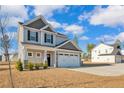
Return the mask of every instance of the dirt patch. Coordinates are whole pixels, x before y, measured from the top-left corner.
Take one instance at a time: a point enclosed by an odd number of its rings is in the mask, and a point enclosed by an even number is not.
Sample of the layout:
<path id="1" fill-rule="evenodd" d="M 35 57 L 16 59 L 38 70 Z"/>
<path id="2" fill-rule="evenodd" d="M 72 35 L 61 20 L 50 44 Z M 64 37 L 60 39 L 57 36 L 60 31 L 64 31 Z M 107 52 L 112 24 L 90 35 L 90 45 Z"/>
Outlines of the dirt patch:
<path id="1" fill-rule="evenodd" d="M 58 68 L 42 70 L 28 71 L 24 71 L 20 72 L 15 69 L 14 65 L 12 65 L 13 79 L 15 87 L 24 88 L 33 88 L 31 87 L 38 88 L 45 88 L 52 87 L 56 88 L 57 87 L 61 88 L 61 87 L 65 88 L 70 87 L 68 88 L 75 87 L 77 88 L 82 87 L 89 87 L 87 88 L 97 87 L 101 88 L 102 87 L 124 87 L 124 76 L 109 77 L 107 76 L 98 76 L 90 74 L 80 72 L 65 70 L 67 69 Z M 6 65 L 7 66 L 0 65 L 0 68 L 3 68 L 7 70 L 0 70 L 0 87 L 7 87 L 5 88 L 11 87 L 9 83 L 9 75 L 8 66 Z"/>

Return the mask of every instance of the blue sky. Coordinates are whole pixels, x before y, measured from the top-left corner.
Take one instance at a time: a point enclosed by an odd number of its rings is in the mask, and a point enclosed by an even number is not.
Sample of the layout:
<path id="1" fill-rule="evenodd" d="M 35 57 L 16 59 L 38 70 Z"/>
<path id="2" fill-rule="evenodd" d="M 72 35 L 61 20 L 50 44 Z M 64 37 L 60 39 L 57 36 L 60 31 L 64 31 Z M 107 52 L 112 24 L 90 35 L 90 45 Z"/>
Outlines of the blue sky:
<path id="1" fill-rule="evenodd" d="M 2 6 L 1 14 L 6 13 L 10 16 L 9 17 L 8 31 L 11 32 L 13 37 L 16 38 L 18 24 L 16 23 L 19 21 L 24 22 L 31 19 L 40 14 L 44 16 L 50 24 L 54 27 L 55 31 L 60 32 L 67 35 L 70 38 L 68 39 L 73 39 L 74 35 L 76 34 L 78 37 L 79 47 L 84 51 L 86 51 L 86 47 L 88 43 L 98 44 L 100 41 L 104 41 L 106 43 L 112 43 L 117 39 L 119 39 L 122 43 L 124 40 L 124 13 L 121 11 L 124 11 L 124 6 L 94 6 L 84 5 L 80 6 L 78 5 L 70 6 L 66 6 L 62 5 L 64 6 Z M 12 49 L 14 51 L 16 48 L 17 50 L 17 42 L 14 41 Z"/>

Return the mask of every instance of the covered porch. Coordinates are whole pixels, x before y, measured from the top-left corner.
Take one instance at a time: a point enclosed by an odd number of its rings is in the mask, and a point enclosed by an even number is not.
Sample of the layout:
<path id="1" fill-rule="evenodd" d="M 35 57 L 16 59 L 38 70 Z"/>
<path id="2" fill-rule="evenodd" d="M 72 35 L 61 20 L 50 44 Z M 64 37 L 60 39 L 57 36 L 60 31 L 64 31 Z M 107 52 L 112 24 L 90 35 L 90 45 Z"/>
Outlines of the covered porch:
<path id="1" fill-rule="evenodd" d="M 24 60 L 23 61 L 24 65 L 27 64 L 29 63 L 27 62 L 38 63 L 43 63 L 47 62 L 48 66 L 51 67 L 56 67 L 56 53 L 55 49 L 50 47 L 49 49 L 49 47 L 37 46 L 32 45 L 28 46 L 28 45 L 24 47 L 23 50 L 23 56 L 24 54 L 23 58 Z"/>

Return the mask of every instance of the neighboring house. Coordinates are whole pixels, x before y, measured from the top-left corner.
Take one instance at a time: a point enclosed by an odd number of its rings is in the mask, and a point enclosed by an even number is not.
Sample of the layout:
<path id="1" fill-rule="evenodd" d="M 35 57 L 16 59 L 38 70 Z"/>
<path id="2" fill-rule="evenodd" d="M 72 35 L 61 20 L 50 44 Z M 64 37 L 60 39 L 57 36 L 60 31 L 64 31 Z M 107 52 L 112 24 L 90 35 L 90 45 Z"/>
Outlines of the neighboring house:
<path id="1" fill-rule="evenodd" d="M 122 62 L 124 62 L 124 50 L 121 50 L 122 58 Z"/>
<path id="2" fill-rule="evenodd" d="M 39 62 L 43 62 L 47 61 L 48 65 L 48 66 L 55 67 L 79 67 L 81 64 L 81 57 L 80 59 L 81 49 L 72 41 L 68 40 L 67 36 L 64 35 L 54 31 L 53 27 L 52 27 L 41 15 L 25 23 L 20 23 L 19 21 L 18 36 L 18 43 L 19 49 L 18 54 L 19 52 L 18 58 L 23 62 L 24 66 L 29 62 L 33 62 L 35 63 Z"/>
<path id="3" fill-rule="evenodd" d="M 113 45 L 109 45 L 107 44 L 101 43 L 92 50 L 91 59 L 92 62 L 101 63 L 120 63 L 122 61 L 121 57 L 122 57 L 119 44 L 119 41 L 116 41 Z"/>
<path id="4" fill-rule="evenodd" d="M 18 54 L 16 53 L 13 53 L 9 54 L 9 60 L 12 62 L 14 62 L 18 61 Z M 6 56 L 2 55 L 2 60 L 1 61 L 5 62 L 5 57 Z"/>

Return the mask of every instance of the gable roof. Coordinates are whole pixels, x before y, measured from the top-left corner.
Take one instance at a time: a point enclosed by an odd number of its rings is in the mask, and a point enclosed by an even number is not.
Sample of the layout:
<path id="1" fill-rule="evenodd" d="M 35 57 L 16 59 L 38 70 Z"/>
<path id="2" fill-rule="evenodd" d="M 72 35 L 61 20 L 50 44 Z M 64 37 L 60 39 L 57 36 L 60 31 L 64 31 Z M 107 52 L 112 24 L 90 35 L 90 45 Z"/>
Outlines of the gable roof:
<path id="1" fill-rule="evenodd" d="M 64 49 L 77 51 L 81 51 L 81 50 L 78 46 L 73 43 L 74 42 L 69 40 L 57 46 L 58 49 Z"/>
<path id="2" fill-rule="evenodd" d="M 111 46 L 104 43 L 101 43 L 97 45 L 91 50 L 93 50 L 97 48 L 101 45 L 112 47 L 114 46 Z"/>
<path id="3" fill-rule="evenodd" d="M 37 20 L 36 20 L 27 25 L 26 26 L 38 29 L 44 28 L 43 27 L 47 25 L 40 19 L 39 19 Z"/>
<path id="4" fill-rule="evenodd" d="M 51 24 L 48 23 L 42 15 L 40 15 L 36 17 L 30 20 L 29 20 L 26 22 L 25 23 L 19 22 L 18 23 L 26 27 L 28 27 L 40 30 L 45 30 L 56 33 L 58 35 L 67 37 L 66 36 L 66 35 L 59 33 L 54 31 L 54 29 L 51 25 Z"/>
<path id="5" fill-rule="evenodd" d="M 22 25 L 33 28 L 38 29 L 39 29 L 39 30 L 43 28 L 43 30 L 51 31 L 54 32 L 54 30 L 52 26 L 48 23 L 42 15 L 40 15 L 36 17 L 22 24 Z M 46 26 L 47 26 L 47 27 L 46 28 Z"/>

